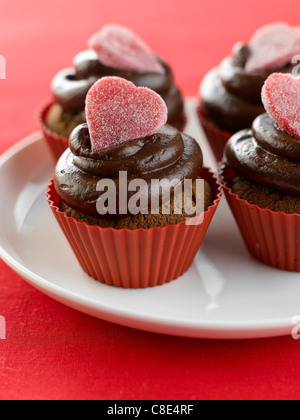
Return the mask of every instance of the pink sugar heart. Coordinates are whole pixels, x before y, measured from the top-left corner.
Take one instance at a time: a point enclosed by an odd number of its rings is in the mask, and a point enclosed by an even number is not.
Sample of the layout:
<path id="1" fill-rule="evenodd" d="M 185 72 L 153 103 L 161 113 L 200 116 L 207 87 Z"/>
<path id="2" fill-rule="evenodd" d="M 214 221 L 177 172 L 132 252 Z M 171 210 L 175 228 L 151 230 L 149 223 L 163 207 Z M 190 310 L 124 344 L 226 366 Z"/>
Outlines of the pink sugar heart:
<path id="1" fill-rule="evenodd" d="M 251 54 L 246 66 L 246 71 L 251 73 L 277 69 L 290 63 L 295 56 L 300 54 L 300 27 L 293 27 L 284 23 L 274 23 L 265 26 L 258 30 L 254 35 L 249 44 Z"/>
<path id="2" fill-rule="evenodd" d="M 166 105 L 162 98 L 155 92 L 147 88 L 137 87 L 129 81 L 118 77 L 104 77 L 94 84 L 88 93 L 86 100 L 86 113 L 90 134 L 92 151 L 97 152 L 111 148 L 134 139 L 141 138 L 154 134 L 167 122 L 168 114 Z"/>
<path id="3" fill-rule="evenodd" d="M 130 71 L 149 71 L 161 74 L 165 74 L 165 70 L 155 57 L 147 45 L 133 32 L 127 28 L 116 24 L 103 26 L 102 30 L 91 37 L 88 43 L 90 48 L 92 48 L 98 55 L 100 62 L 109 67 L 112 67 L 119 70 Z"/>
<path id="4" fill-rule="evenodd" d="M 274 73 L 266 81 L 262 91 L 262 100 L 267 112 L 277 123 L 280 129 L 287 132 L 292 136 L 300 140 L 300 79 L 296 78 L 289 74 Z"/>

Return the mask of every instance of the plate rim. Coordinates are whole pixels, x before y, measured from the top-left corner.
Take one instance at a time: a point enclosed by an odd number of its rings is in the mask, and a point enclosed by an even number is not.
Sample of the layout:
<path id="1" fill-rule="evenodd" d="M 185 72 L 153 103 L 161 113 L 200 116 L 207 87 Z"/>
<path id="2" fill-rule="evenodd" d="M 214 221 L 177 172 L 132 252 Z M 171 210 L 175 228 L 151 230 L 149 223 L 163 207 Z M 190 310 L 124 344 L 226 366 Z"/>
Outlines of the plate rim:
<path id="1" fill-rule="evenodd" d="M 14 271 L 31 285 L 47 295 L 71 307 L 73 302 L 87 308 L 93 309 L 101 312 L 101 319 L 145 331 L 158 332 L 152 326 L 162 327 L 186 329 L 186 334 L 182 333 L 175 333 L 170 332 L 170 335 L 183 336 L 197 338 L 206 338 L 204 332 L 212 333 L 244 333 L 246 338 L 256 338 L 282 336 L 291 333 L 294 325 L 292 318 L 288 317 L 272 319 L 264 319 L 252 321 L 248 320 L 241 321 L 239 320 L 230 321 L 210 320 L 195 320 L 154 315 L 142 314 L 130 309 L 121 309 L 102 302 L 97 302 L 93 300 L 54 284 L 38 275 L 27 268 L 18 261 L 0 244 L 0 258 Z M 43 140 L 43 136 L 41 131 L 37 130 L 12 146 L 0 156 L 0 170 L 9 161 L 25 149 Z M 148 328 L 131 326 L 127 321 L 138 321 L 149 324 Z M 115 317 L 122 317 L 124 322 L 113 320 L 111 319 Z M 286 328 L 286 332 L 280 331 Z M 168 334 L 168 332 L 163 332 L 163 334 Z M 190 335 L 193 330 L 194 334 Z"/>

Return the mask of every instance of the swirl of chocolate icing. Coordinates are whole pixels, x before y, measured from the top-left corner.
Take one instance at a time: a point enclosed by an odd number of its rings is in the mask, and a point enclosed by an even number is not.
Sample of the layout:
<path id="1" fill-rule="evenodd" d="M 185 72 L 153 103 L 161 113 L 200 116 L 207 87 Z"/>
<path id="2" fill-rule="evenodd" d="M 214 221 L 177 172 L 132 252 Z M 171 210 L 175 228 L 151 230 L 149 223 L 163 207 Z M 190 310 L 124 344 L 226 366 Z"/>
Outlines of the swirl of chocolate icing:
<path id="1" fill-rule="evenodd" d="M 75 129 L 70 138 L 70 147 L 62 156 L 57 165 L 54 180 L 56 190 L 62 200 L 70 207 L 82 213 L 94 216 L 101 217 L 97 211 L 97 201 L 101 194 L 97 189 L 97 185 L 101 179 L 110 179 L 114 181 L 117 191 L 117 204 L 119 200 L 119 172 L 127 171 L 127 186 L 133 179 L 143 179 L 147 184 L 150 198 L 152 180 L 168 180 L 173 191 L 177 184 L 185 179 L 195 180 L 201 172 L 203 161 L 201 149 L 194 139 L 181 133 L 176 129 L 168 125 L 161 128 L 156 134 L 129 142 L 114 148 L 98 153 L 92 153 L 89 132 L 87 124 L 83 124 Z M 151 199 L 160 200 L 163 194 L 163 190 L 156 191 L 152 190 Z M 124 217 L 124 210 L 117 209 L 117 213 L 114 217 Z M 133 194 L 133 193 L 128 193 L 128 201 Z"/>
<path id="2" fill-rule="evenodd" d="M 279 129 L 276 124 L 268 114 L 261 114 L 254 122 L 251 130 L 244 130 L 234 135 L 229 141 L 225 150 L 225 162 L 240 175 L 257 184 L 271 188 L 290 194 L 300 196 L 300 140 L 293 137 Z"/>
<path id="3" fill-rule="evenodd" d="M 265 81 L 273 72 L 290 73 L 293 68 L 292 64 L 282 68 L 258 73 L 252 73 L 246 72 L 245 67 L 250 54 L 250 50 L 248 46 L 241 44 L 237 44 L 233 51 L 233 55 L 225 59 L 218 68 L 216 68 L 209 72 L 201 84 L 201 96 L 203 109 L 209 119 L 211 119 L 219 128 L 232 132 L 236 132 L 252 125 L 253 120 L 258 116 L 265 112 L 264 108 L 261 101 L 261 91 Z"/>
<path id="4" fill-rule="evenodd" d="M 138 87 L 147 87 L 161 95 L 167 105 L 169 118 L 168 122 L 175 125 L 182 116 L 183 112 L 183 99 L 178 89 L 175 85 L 172 71 L 167 64 L 157 57 L 157 59 L 162 65 L 165 70 L 165 74 L 161 74 L 147 71 L 143 72 L 123 71 L 108 67 L 104 65 L 100 62 L 96 53 L 92 50 L 88 50 L 80 53 L 74 58 L 74 68 L 70 68 L 59 72 L 54 78 L 52 84 L 52 90 L 55 101 L 62 106 L 65 110 L 73 112 L 79 112 L 84 109 L 86 96 L 89 90 L 96 81 L 105 76 L 117 76 L 129 80 Z"/>
<path id="5" fill-rule="evenodd" d="M 52 84 L 52 88 L 54 96 L 56 102 L 62 105 L 67 111 L 77 112 L 81 110 L 83 106 L 87 94 L 90 89 L 93 85 L 98 79 L 98 78 L 92 75 L 85 79 L 78 79 L 77 75 L 75 70 L 71 68 L 60 71 L 53 80 Z"/>

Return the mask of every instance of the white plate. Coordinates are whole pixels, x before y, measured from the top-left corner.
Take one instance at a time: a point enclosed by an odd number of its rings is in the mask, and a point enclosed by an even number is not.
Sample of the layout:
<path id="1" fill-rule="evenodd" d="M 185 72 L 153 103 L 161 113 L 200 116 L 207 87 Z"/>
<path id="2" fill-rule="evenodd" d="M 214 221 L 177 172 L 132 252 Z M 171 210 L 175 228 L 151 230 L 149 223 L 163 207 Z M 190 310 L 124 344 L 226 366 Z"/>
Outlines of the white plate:
<path id="1" fill-rule="evenodd" d="M 300 321 L 300 274 L 283 272 L 265 266 L 252 259 L 247 252 L 224 197 L 195 261 L 188 273 L 178 280 L 164 286 L 145 290 L 124 290 L 103 285 L 91 279 L 82 271 L 46 202 L 44 192 L 48 180 L 52 175 L 54 166 L 40 133 L 35 133 L 12 148 L 0 159 L 0 257 L 29 283 L 52 298 L 80 311 L 105 320 L 146 331 L 189 337 L 225 339 L 269 337 L 291 334 L 295 315 Z M 205 158 L 206 165 L 215 165 L 205 139 L 197 123 L 194 104 L 190 100 L 187 105 L 190 122 L 186 131 L 200 139 Z"/>

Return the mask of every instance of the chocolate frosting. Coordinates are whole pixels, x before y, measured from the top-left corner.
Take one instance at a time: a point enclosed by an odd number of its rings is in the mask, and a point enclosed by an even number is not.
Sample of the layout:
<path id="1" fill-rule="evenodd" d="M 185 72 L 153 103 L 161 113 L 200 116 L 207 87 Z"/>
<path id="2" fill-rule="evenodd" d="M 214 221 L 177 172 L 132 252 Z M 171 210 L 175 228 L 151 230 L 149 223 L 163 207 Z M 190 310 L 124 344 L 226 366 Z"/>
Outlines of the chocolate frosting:
<path id="1" fill-rule="evenodd" d="M 268 114 L 261 114 L 254 122 L 251 130 L 244 130 L 234 135 L 229 141 L 225 150 L 225 162 L 239 174 L 252 181 L 257 184 L 275 189 L 290 194 L 300 196 L 300 139 L 296 139 L 287 133 L 280 130 L 277 125 Z"/>
<path id="2" fill-rule="evenodd" d="M 85 214 L 101 217 L 97 211 L 97 201 L 102 193 L 97 192 L 97 183 L 103 179 L 110 179 L 115 182 L 117 193 L 117 215 L 112 216 L 117 218 L 128 215 L 128 202 L 131 196 L 137 192 L 128 193 L 128 201 L 123 208 L 118 208 L 119 198 L 119 171 L 127 171 L 127 184 L 134 179 L 142 179 L 146 181 L 148 186 L 147 193 L 151 193 L 151 180 L 168 180 L 172 186 L 172 190 L 185 179 L 195 180 L 201 172 L 203 161 L 201 149 L 194 139 L 181 133 L 176 129 L 168 125 L 161 128 L 156 134 L 143 138 L 134 140 L 117 147 L 98 153 L 92 153 L 89 132 L 87 124 L 83 124 L 75 129 L 70 138 L 70 147 L 62 156 L 57 165 L 54 180 L 56 190 L 62 200 L 70 207 Z M 154 199 L 158 199 L 160 204 L 164 189 L 154 192 Z"/>
<path id="3" fill-rule="evenodd" d="M 261 101 L 261 90 L 267 78 L 274 72 L 289 73 L 293 70 L 294 66 L 290 64 L 282 68 L 264 72 L 254 73 L 246 72 L 245 67 L 250 55 L 250 50 L 248 46 L 241 44 L 237 44 L 233 51 L 233 55 L 225 59 L 218 68 L 213 69 L 204 79 L 201 88 L 201 96 L 203 109 L 209 119 L 213 122 L 220 128 L 234 133 L 240 130 L 251 127 L 253 120 L 258 116 L 264 113 L 265 111 Z"/>
<path id="4" fill-rule="evenodd" d="M 147 71 L 143 72 L 123 71 L 108 67 L 104 65 L 99 61 L 96 53 L 92 50 L 88 50 L 78 54 L 74 60 L 74 68 L 70 68 L 60 71 L 55 77 L 52 83 L 52 89 L 55 100 L 58 103 L 66 110 L 71 112 L 78 113 L 84 110 L 86 95 L 95 82 L 99 79 L 105 76 L 115 76 L 127 79 L 139 87 L 147 87 L 155 91 L 162 96 L 167 105 L 169 118 L 168 122 L 173 125 L 178 125 L 178 121 L 182 118 L 183 110 L 183 99 L 181 94 L 175 85 L 172 71 L 167 64 L 157 57 L 157 59 L 162 65 L 165 70 L 165 74 L 161 74 Z"/>

